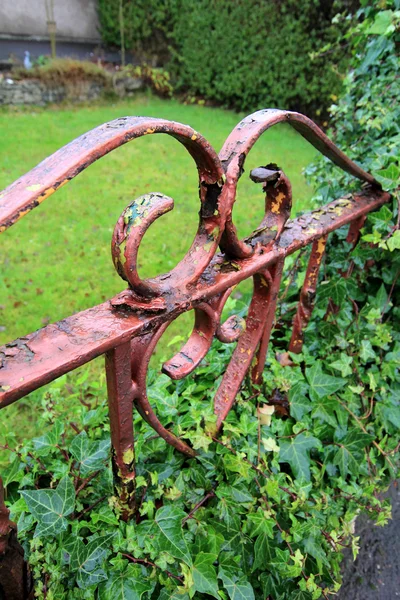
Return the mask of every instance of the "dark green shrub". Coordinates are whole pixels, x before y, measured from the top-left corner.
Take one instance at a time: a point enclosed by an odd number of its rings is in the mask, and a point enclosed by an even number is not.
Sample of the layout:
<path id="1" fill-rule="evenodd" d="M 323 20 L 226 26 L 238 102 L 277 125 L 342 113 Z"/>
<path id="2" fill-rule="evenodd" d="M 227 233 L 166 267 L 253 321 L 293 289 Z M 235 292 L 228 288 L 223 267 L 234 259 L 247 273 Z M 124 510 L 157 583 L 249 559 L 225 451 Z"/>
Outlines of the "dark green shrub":
<path id="1" fill-rule="evenodd" d="M 125 49 L 132 50 L 139 61 L 160 63 L 165 61 L 168 55 L 167 33 L 171 31 L 175 10 L 176 0 L 123 0 L 123 13 Z M 119 14 L 120 0 L 99 0 L 99 11 L 100 29 L 103 41 L 110 46 L 121 47 L 121 36 Z"/>
<path id="2" fill-rule="evenodd" d="M 270 106 L 294 109 L 319 115 L 341 89 L 340 71 L 343 66 L 344 53 L 340 48 L 326 58 L 312 57 L 337 34 L 337 29 L 344 31 L 347 26 L 340 20 L 341 25 L 332 26 L 331 21 L 346 5 L 336 0 L 287 0 L 278 2 L 274 0 L 241 2 L 237 0 L 171 0 L 164 2 L 157 0 L 133 2 L 124 0 L 124 30 L 125 44 L 135 55 L 160 61 L 171 73 L 178 91 L 242 110 L 248 110 Z M 120 31 L 118 17 L 119 0 L 104 1 L 100 2 L 101 33 L 106 43 L 120 45 Z"/>
<path id="3" fill-rule="evenodd" d="M 331 102 L 331 96 L 340 90 L 340 78 L 332 65 L 319 59 L 312 61 L 309 55 L 329 39 L 330 20 L 333 16 L 332 3 L 323 3 L 310 0 L 278 2 L 260 2 L 256 0 L 245 2 L 202 0 L 193 0 L 183 3 L 173 31 L 174 53 L 168 67 L 176 78 L 178 88 L 241 110 L 255 109 L 273 106 L 314 113 Z"/>

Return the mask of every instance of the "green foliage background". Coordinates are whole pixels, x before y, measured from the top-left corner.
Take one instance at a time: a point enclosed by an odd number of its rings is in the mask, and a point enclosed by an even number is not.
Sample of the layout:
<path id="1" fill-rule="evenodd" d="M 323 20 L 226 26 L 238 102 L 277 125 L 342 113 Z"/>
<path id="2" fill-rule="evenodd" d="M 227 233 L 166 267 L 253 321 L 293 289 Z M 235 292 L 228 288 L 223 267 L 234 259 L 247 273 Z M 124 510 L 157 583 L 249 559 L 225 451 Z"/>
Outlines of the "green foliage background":
<path id="1" fill-rule="evenodd" d="M 228 0 L 123 0 L 124 18 L 125 46 L 131 50 L 134 57 L 160 63 L 170 71 L 176 91 L 185 93 L 189 97 L 199 97 L 240 110 L 250 110 L 271 106 L 298 110 L 312 114 L 321 114 L 341 88 L 341 74 L 346 64 L 346 53 L 340 46 L 327 58 L 320 59 L 316 54 L 318 50 L 348 28 L 348 21 L 340 17 L 354 2 L 339 0 L 303 0 L 267 1 L 251 0 L 244 2 Z M 120 46 L 119 0 L 100 0 L 99 9 L 102 37 L 106 43 Z M 334 15 L 337 23 L 331 25 Z"/>
<path id="2" fill-rule="evenodd" d="M 65 402 L 65 382 L 60 380 L 44 395 L 41 424 L 52 423 L 52 431 L 10 453 L 10 466 L 3 472 L 9 503 L 37 579 L 37 597 L 48 599 L 120 599 L 185 600 L 212 597 L 223 600 L 252 600 L 257 597 L 278 600 L 315 600 L 328 597 L 340 586 L 341 549 L 348 544 L 357 552 L 354 519 L 364 509 L 383 525 L 391 512 L 377 494 L 398 474 L 400 413 L 399 247 L 398 198 L 400 133 L 399 128 L 399 63 L 396 56 L 400 15 L 400 0 L 389 0 L 373 7 L 365 1 L 347 41 L 353 52 L 352 69 L 345 83 L 345 94 L 333 109 L 337 143 L 377 176 L 393 194 L 394 202 L 369 216 L 356 249 L 345 243 L 346 230 L 332 235 L 317 296 L 317 302 L 302 354 L 292 357 L 295 366 L 283 369 L 274 355 L 287 347 L 293 313 L 304 273 L 305 254 L 288 259 L 278 318 L 261 386 L 256 391 L 245 385 L 218 441 L 212 437 L 214 418 L 211 401 L 231 352 L 230 348 L 217 342 L 194 376 L 176 383 L 152 373 L 148 392 L 163 422 L 181 436 L 189 439 L 200 454 L 197 459 L 185 459 L 170 448 L 136 417 L 137 518 L 126 524 L 120 521 L 113 492 L 109 453 L 108 421 L 101 383 L 88 381 L 83 374 L 68 398 L 79 398 L 82 405 Z M 323 160 L 309 168 L 321 201 L 340 195 L 351 183 Z M 288 399 L 290 416 L 264 415 L 272 394 Z M 246 307 L 230 302 L 230 311 L 244 315 Z"/>

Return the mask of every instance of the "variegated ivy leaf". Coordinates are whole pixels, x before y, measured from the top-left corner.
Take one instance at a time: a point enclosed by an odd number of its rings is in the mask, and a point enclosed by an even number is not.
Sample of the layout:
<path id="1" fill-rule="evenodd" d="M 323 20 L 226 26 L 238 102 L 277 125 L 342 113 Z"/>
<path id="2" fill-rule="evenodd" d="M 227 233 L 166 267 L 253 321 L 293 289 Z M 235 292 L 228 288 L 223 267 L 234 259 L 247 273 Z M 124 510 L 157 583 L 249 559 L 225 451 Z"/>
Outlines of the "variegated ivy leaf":
<path id="1" fill-rule="evenodd" d="M 95 539 L 89 538 L 88 544 L 84 544 L 80 538 L 75 538 L 70 544 L 65 547 L 66 551 L 70 554 L 70 569 L 77 574 L 77 582 L 80 588 L 85 588 L 96 583 L 99 583 L 107 578 L 107 576 L 102 566 L 103 561 L 112 550 L 112 540 L 115 534 L 96 537 Z"/>
<path id="2" fill-rule="evenodd" d="M 192 560 L 185 540 L 183 535 L 182 524 L 182 520 L 187 514 L 176 506 L 162 506 L 157 512 L 155 518 L 155 522 L 161 534 L 159 541 L 160 550 L 167 552 L 176 558 L 182 560 L 188 565 L 192 566 Z"/>
<path id="3" fill-rule="evenodd" d="M 70 452 L 78 463 L 78 467 L 81 475 L 85 476 L 99 469 L 104 465 L 104 461 L 109 457 L 110 447 L 110 438 L 98 441 L 93 441 L 89 439 L 86 432 L 82 431 L 79 435 L 75 437 L 70 446 Z"/>
<path id="4" fill-rule="evenodd" d="M 28 490 L 21 491 L 29 510 L 33 516 L 38 522 L 35 532 L 34 537 L 54 536 L 60 533 L 66 529 L 68 524 L 66 517 L 73 512 L 75 504 L 75 490 L 72 482 L 69 477 L 64 477 L 59 483 L 56 489 Z"/>
<path id="5" fill-rule="evenodd" d="M 240 576 L 236 571 L 236 573 L 231 569 L 220 568 L 219 571 L 218 577 L 222 580 L 224 587 L 228 593 L 230 600 L 255 600 L 253 588 L 244 575 Z"/>

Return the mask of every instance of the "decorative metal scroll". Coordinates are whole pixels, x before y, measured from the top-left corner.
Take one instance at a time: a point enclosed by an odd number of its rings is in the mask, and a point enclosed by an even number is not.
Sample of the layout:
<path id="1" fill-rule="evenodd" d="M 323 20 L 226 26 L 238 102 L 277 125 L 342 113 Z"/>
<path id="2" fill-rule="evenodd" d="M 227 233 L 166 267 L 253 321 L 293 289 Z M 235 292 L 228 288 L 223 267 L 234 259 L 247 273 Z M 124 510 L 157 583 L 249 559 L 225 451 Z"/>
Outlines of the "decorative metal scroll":
<path id="1" fill-rule="evenodd" d="M 329 233 L 349 223 L 349 241 L 356 243 L 365 215 L 391 200 L 377 181 L 344 155 L 310 119 L 298 113 L 270 109 L 259 111 L 242 120 L 227 139 L 219 155 L 201 135 L 188 126 L 160 119 L 137 117 L 121 118 L 101 126 L 78 138 L 48 158 L 0 194 L 0 232 L 6 229 L 95 161 L 119 146 L 143 135 L 165 133 L 182 143 L 195 161 L 199 176 L 200 214 L 198 230 L 187 254 L 170 272 L 151 279 L 141 280 L 137 270 L 138 247 L 147 229 L 155 220 L 173 208 L 174 201 L 161 193 L 152 193 L 139 197 L 126 208 L 117 222 L 112 239 L 112 256 L 117 273 L 128 283 L 127 289 L 108 301 L 0 347 L 0 408 L 7 406 L 37 388 L 105 353 L 114 468 L 122 502 L 128 509 L 133 503 L 134 456 L 133 413 L 134 407 L 164 440 L 188 456 L 195 456 L 194 449 L 162 425 L 146 394 L 146 376 L 150 358 L 158 341 L 170 323 L 184 312 L 194 309 L 194 329 L 181 351 L 163 365 L 163 371 L 174 380 L 181 379 L 193 372 L 207 353 L 214 337 L 226 343 L 237 343 L 215 396 L 215 410 L 218 430 L 222 426 L 249 369 L 254 383 L 260 381 L 275 315 L 278 294 L 285 258 L 308 244 L 312 246 L 310 259 L 294 322 L 289 351 L 301 352 L 304 331 L 311 317 L 319 270 Z M 261 183 L 265 196 L 265 215 L 260 225 L 247 239 L 239 240 L 233 220 L 233 210 L 237 186 L 248 153 L 262 133 L 279 122 L 286 122 L 337 165 L 366 184 L 359 193 L 338 199 L 319 209 L 292 220 L 290 216 L 292 194 L 289 180 L 278 166 L 272 163 L 252 170 L 250 176 L 254 182 Z M 251 276 L 255 285 L 244 328 L 234 316 L 221 324 L 222 310 L 235 285 Z"/>

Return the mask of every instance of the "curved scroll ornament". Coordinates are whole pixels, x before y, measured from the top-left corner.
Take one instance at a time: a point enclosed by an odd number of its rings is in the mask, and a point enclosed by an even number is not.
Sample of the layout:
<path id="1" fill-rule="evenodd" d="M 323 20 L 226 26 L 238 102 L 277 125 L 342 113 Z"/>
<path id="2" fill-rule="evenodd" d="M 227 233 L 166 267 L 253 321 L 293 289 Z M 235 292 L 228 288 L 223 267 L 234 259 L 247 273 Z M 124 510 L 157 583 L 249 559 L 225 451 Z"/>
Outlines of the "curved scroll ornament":
<path id="1" fill-rule="evenodd" d="M 0 408 L 101 354 L 105 354 L 112 440 L 114 451 L 114 470 L 126 516 L 134 503 L 134 456 L 133 411 L 134 407 L 165 441 L 188 456 L 196 455 L 192 448 L 162 425 L 146 394 L 146 376 L 151 355 L 168 325 L 181 314 L 189 310 L 194 310 L 194 329 L 181 351 L 163 365 L 163 371 L 174 380 L 191 374 L 207 353 L 215 336 L 225 343 L 237 343 L 215 396 L 217 428 L 221 427 L 249 370 L 254 383 L 260 383 L 274 320 L 285 257 L 308 244 L 312 245 L 310 261 L 293 326 L 289 351 L 301 352 L 304 330 L 311 316 L 319 271 L 329 233 L 350 222 L 350 238 L 355 245 L 366 214 L 390 200 L 377 181 L 344 155 L 311 120 L 298 113 L 271 109 L 257 112 L 245 118 L 231 133 L 218 156 L 208 142 L 189 126 L 160 119 L 125 117 L 100 126 L 62 148 L 0 194 L 0 232 L 6 229 L 96 160 L 124 143 L 144 135 L 165 133 L 177 139 L 190 153 L 198 169 L 200 206 L 198 231 L 186 255 L 169 273 L 142 281 L 137 270 L 138 249 L 145 233 L 152 223 L 174 207 L 174 201 L 160 192 L 145 194 L 130 203 L 117 221 L 111 244 L 114 267 L 129 286 L 109 302 L 64 320 L 63 325 L 52 325 L 0 349 Z M 361 193 L 336 200 L 324 207 L 294 220 L 290 219 L 292 192 L 290 182 L 280 167 L 272 162 L 254 169 L 249 174 L 254 183 L 261 184 L 265 199 L 265 216 L 257 229 L 247 239 L 239 240 L 232 216 L 238 182 L 243 172 L 247 155 L 262 133 L 279 122 L 286 122 L 338 166 L 367 184 Z M 234 316 L 221 325 L 222 310 L 235 285 L 249 277 L 253 277 L 253 293 L 245 323 Z"/>

